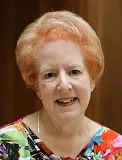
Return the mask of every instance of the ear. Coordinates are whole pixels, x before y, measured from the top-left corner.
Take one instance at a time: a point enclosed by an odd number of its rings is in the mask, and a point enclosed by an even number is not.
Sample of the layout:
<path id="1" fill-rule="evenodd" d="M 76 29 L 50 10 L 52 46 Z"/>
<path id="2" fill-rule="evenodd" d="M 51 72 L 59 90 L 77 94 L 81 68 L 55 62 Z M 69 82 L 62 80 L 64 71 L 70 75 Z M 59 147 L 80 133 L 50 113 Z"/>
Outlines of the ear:
<path id="1" fill-rule="evenodd" d="M 91 87 L 90 85 L 91 89 L 91 93 L 94 89 L 95 87 L 95 84 L 93 80 L 91 80 Z"/>
<path id="2" fill-rule="evenodd" d="M 41 93 L 38 87 L 39 86 L 36 86 L 35 91 L 36 94 L 39 99 L 41 100 Z"/>
<path id="3" fill-rule="evenodd" d="M 38 97 L 41 101 L 41 93 L 38 91 L 36 91 L 37 98 Z"/>

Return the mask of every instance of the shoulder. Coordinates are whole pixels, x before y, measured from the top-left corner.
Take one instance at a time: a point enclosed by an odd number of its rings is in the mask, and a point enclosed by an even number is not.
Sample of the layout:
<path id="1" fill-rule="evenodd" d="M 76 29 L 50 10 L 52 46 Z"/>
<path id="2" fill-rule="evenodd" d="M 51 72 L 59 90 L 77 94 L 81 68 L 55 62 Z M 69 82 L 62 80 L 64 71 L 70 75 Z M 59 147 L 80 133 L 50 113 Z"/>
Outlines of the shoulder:
<path id="1" fill-rule="evenodd" d="M 15 121 L 1 127 L 0 128 L 0 140 L 3 140 L 7 138 L 6 136 L 11 136 L 9 137 L 14 138 L 15 134 L 20 134 L 22 131 L 24 134 L 23 130 L 24 132 L 24 128 L 22 124 L 22 119 L 18 119 L 20 120 Z"/>
<path id="2" fill-rule="evenodd" d="M 20 119 L 18 120 L 8 124 L 1 127 L 0 128 L 0 143 L 4 141 L 7 142 L 11 142 L 11 143 L 15 142 L 15 141 L 19 143 L 20 142 L 26 138 L 26 136 L 25 129 L 23 124 L 22 119 Z"/>
<path id="3" fill-rule="evenodd" d="M 22 122 L 22 118 L 19 119 L 14 121 L 7 124 L 5 124 L 2 126 L 0 126 L 0 130 L 4 129 L 2 128 L 10 127 L 11 126 Z"/>
<path id="4" fill-rule="evenodd" d="M 101 138 L 103 143 L 106 142 L 111 142 L 111 144 L 115 146 L 119 146 L 122 147 L 122 139 L 122 135 L 113 130 L 106 127 L 102 127 L 101 131 L 102 129 L 100 137 Z M 117 143 L 117 145 L 114 144 L 117 142 L 121 142 L 121 143 Z"/>

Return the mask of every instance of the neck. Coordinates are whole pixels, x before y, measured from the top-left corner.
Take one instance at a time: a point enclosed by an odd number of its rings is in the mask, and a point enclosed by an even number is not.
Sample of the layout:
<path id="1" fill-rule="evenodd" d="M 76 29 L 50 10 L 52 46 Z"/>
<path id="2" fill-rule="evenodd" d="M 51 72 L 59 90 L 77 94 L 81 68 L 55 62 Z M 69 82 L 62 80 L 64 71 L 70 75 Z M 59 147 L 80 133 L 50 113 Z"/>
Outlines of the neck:
<path id="1" fill-rule="evenodd" d="M 78 155 L 81 150 L 86 146 L 90 139 L 89 129 L 88 124 L 89 121 L 88 120 L 85 116 L 79 117 L 77 116 L 75 119 L 73 116 L 71 120 L 71 117 L 69 121 L 69 119 L 61 120 L 58 117 L 58 119 L 55 117 L 50 117 L 46 112 L 42 111 L 39 115 L 40 115 L 40 132 L 38 132 L 38 135 L 46 145 L 49 148 L 57 155 L 63 157 L 68 156 L 74 158 Z"/>
<path id="2" fill-rule="evenodd" d="M 40 124 L 39 122 L 40 127 L 39 125 L 40 131 L 43 127 L 43 129 L 46 133 L 47 135 L 47 133 L 55 136 L 65 138 L 70 137 L 81 136 L 85 134 L 89 134 L 88 125 L 88 119 L 84 116 L 78 117 L 78 116 L 74 118 L 74 116 L 71 120 L 71 118 L 66 120 L 66 119 L 61 120 L 54 117 L 50 117 L 46 112 L 47 111 L 43 111 L 38 114 L 40 118 L 39 117 Z"/>

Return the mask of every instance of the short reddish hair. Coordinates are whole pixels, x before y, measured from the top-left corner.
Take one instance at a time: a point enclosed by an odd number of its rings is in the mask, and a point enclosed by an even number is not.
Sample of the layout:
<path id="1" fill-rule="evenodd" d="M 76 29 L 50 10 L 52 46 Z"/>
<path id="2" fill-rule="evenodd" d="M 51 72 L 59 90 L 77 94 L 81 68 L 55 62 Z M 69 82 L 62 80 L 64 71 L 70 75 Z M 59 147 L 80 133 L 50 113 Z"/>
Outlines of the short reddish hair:
<path id="1" fill-rule="evenodd" d="M 38 68 L 39 64 L 37 63 L 38 55 L 36 49 L 38 44 L 42 42 L 49 41 L 53 41 L 61 39 L 66 40 L 70 40 L 75 42 L 80 46 L 83 51 L 82 53 L 84 57 L 87 68 L 91 78 L 94 80 L 95 84 L 99 81 L 103 73 L 104 67 L 104 59 L 103 52 L 101 46 L 100 40 L 99 39 L 95 32 L 86 21 L 77 15 L 71 12 L 67 11 L 56 11 L 54 12 L 49 12 L 40 17 L 34 22 L 27 26 L 23 33 L 21 35 L 18 41 L 16 49 L 16 57 L 17 63 L 23 78 L 27 86 L 33 89 L 35 89 L 37 81 L 38 72 Z"/>

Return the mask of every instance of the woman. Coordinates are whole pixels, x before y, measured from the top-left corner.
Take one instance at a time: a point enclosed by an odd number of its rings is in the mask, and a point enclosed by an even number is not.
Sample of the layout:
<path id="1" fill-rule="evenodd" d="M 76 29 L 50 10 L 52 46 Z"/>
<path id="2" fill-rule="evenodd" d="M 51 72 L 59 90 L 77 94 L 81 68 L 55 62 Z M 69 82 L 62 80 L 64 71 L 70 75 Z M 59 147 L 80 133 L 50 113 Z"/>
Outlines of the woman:
<path id="1" fill-rule="evenodd" d="M 0 153 L 1 159 L 20 159 L 22 160 L 27 159 L 31 160 L 40 159 L 46 160 L 71 159 L 81 160 L 92 159 L 96 160 L 103 159 L 107 160 L 114 159 L 122 159 L 122 137 L 117 133 L 91 120 L 84 115 L 88 105 L 91 95 L 91 93 L 103 74 L 104 66 L 104 59 L 100 41 L 96 34 L 86 21 L 73 13 L 66 11 L 57 11 L 55 12 L 48 12 L 27 27 L 18 40 L 16 51 L 16 57 L 17 63 L 25 83 L 26 83 L 27 87 L 32 88 L 36 93 L 42 104 L 39 111 L 1 128 L 0 133 Z"/>

